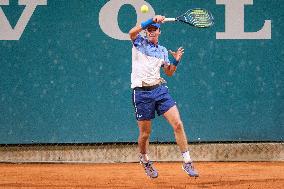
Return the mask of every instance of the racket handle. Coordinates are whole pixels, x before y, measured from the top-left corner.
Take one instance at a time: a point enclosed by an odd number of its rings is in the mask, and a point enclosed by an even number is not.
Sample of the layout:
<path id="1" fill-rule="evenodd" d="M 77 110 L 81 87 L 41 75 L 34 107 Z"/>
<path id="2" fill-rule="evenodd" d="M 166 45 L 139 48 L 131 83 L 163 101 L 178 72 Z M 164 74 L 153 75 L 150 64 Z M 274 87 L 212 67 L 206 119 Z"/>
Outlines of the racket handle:
<path id="1" fill-rule="evenodd" d="M 162 21 L 167 22 L 172 22 L 176 21 L 176 18 L 166 18 Z"/>

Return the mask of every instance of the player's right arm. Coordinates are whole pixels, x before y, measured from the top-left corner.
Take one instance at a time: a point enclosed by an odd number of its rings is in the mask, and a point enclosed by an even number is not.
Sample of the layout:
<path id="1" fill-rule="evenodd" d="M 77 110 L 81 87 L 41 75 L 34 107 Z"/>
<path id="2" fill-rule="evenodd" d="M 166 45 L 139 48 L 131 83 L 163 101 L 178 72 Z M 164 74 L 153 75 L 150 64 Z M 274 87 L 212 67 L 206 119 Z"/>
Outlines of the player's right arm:
<path id="1" fill-rule="evenodd" d="M 140 32 L 144 30 L 143 29 L 141 25 L 140 25 L 133 27 L 129 32 L 130 39 L 133 41 L 135 40 Z"/>
<path id="2" fill-rule="evenodd" d="M 129 32 L 130 39 L 133 41 L 137 38 L 138 34 L 149 26 L 154 23 L 159 23 L 164 22 L 162 21 L 166 18 L 165 17 L 160 15 L 156 15 L 156 16 L 146 21 L 141 23 L 141 25 L 138 25 L 132 28 Z"/>

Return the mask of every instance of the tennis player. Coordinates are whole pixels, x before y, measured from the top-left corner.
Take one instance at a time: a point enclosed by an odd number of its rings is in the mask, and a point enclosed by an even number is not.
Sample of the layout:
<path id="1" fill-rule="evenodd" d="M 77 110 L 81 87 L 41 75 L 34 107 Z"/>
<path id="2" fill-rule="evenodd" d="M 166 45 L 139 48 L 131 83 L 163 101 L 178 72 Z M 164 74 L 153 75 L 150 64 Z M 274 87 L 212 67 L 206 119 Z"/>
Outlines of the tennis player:
<path id="1" fill-rule="evenodd" d="M 189 176 L 195 177 L 199 176 L 197 172 L 194 168 L 188 149 L 188 144 L 182 121 L 181 120 L 178 109 L 175 102 L 171 96 L 170 96 L 166 82 L 160 75 L 160 69 L 162 68 L 167 76 L 172 76 L 176 70 L 185 50 L 181 47 L 175 52 L 169 51 L 172 56 L 172 61 L 169 60 L 167 49 L 159 44 L 158 40 L 161 33 L 161 24 L 165 18 L 164 16 L 158 15 L 150 19 L 131 29 L 129 33 L 133 45 L 132 52 L 132 62 L 131 87 L 133 90 L 133 105 L 134 103 L 136 117 L 139 129 L 139 134 L 138 143 L 140 154 L 140 163 L 144 168 L 147 175 L 151 178 L 157 178 L 158 174 L 147 154 L 149 143 L 149 138 L 151 131 L 151 120 L 155 118 L 155 111 L 160 116 L 162 114 L 173 128 L 177 145 L 178 145 L 184 161 L 182 168 Z M 146 37 L 142 37 L 139 33 L 144 30 L 146 31 Z"/>

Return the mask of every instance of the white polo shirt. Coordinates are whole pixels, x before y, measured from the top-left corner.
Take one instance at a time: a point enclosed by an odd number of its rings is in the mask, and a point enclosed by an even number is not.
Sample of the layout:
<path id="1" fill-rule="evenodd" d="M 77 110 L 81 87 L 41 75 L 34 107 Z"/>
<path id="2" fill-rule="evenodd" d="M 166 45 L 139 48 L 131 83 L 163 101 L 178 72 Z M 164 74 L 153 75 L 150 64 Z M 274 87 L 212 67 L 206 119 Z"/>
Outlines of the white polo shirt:
<path id="1" fill-rule="evenodd" d="M 160 68 L 165 64 L 170 64 L 169 61 L 168 56 L 168 52 L 166 48 L 162 46 L 153 44 L 149 40 L 145 38 L 140 35 L 138 35 L 136 39 L 133 41 L 132 56 L 132 63 L 131 84 L 131 88 L 140 87 L 142 87 L 142 83 L 144 82 L 147 84 L 155 83 L 159 80 L 163 80 L 160 75 Z"/>

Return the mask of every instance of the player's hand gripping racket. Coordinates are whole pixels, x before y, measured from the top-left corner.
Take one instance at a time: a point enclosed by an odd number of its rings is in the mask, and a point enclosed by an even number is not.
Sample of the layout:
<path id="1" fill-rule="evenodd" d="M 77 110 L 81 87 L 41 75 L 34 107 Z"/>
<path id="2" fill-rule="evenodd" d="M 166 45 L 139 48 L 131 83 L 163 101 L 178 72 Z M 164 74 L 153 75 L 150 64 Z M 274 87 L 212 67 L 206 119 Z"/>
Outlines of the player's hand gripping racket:
<path id="1" fill-rule="evenodd" d="M 172 22 L 177 21 L 185 23 L 195 27 L 201 28 L 205 28 L 210 27 L 214 25 L 214 18 L 212 14 L 207 10 L 199 8 L 194 8 L 196 9 L 191 9 L 187 11 L 187 12 L 180 16 L 175 18 L 166 18 L 165 17 L 164 22 Z"/>

